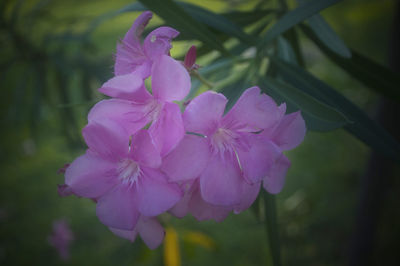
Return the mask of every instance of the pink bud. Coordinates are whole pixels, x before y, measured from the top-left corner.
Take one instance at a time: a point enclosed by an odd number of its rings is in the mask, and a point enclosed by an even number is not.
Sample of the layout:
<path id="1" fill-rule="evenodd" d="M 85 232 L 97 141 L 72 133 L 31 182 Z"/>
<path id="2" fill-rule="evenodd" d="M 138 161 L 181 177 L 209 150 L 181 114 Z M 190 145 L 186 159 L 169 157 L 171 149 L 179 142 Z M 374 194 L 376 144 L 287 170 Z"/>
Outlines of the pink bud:
<path id="1" fill-rule="evenodd" d="M 188 69 L 192 69 L 195 63 L 196 59 L 196 47 L 193 45 L 188 51 L 185 57 L 184 62 L 184 66 Z"/>

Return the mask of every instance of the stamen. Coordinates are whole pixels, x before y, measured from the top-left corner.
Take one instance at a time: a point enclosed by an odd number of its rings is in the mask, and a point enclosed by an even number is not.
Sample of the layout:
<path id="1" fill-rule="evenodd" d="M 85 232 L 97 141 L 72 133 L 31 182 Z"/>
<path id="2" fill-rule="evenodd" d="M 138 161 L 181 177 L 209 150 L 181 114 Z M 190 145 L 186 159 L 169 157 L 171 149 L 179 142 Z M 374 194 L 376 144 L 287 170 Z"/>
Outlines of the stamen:
<path id="1" fill-rule="evenodd" d="M 138 179 L 141 174 L 141 171 L 139 165 L 135 162 L 129 159 L 124 159 L 124 160 L 120 162 L 118 169 L 119 174 L 119 178 L 123 183 L 134 184 Z"/>

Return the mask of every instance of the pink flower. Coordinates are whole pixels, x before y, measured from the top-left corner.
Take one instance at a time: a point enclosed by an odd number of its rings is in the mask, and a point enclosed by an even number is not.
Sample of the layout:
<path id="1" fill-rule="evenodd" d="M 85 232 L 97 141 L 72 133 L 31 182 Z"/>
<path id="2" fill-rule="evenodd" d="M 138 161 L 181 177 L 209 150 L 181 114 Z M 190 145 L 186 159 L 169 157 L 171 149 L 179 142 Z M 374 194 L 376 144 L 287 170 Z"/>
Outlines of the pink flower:
<path id="1" fill-rule="evenodd" d="M 117 45 L 116 62 L 115 61 L 114 71 L 115 75 L 123 75 L 136 72 L 143 78 L 147 78 L 149 76 L 153 61 L 163 55 L 168 54 L 170 49 L 172 48 L 171 39 L 175 38 L 179 33 L 179 32 L 172 28 L 168 27 L 160 27 L 151 32 L 145 39 L 142 46 L 140 38 L 142 33 L 152 16 L 152 14 L 149 10 L 141 14 L 135 21 L 130 30 L 126 34 L 121 43 Z"/>
<path id="2" fill-rule="evenodd" d="M 179 106 L 172 102 L 183 100 L 191 88 L 190 76 L 182 64 L 167 55 L 171 47 L 170 40 L 179 34 L 176 30 L 168 27 L 160 27 L 149 34 L 144 41 L 143 46 L 140 42 L 140 36 L 144 28 L 152 16 L 151 12 L 145 12 L 140 15 L 117 48 L 115 71 L 116 76 L 103 84 L 99 91 L 108 96 L 116 98 L 99 102 L 91 111 L 88 118 L 89 123 L 99 121 L 105 118 L 120 122 L 131 135 L 151 122 L 152 124 L 148 130 L 154 140 L 157 148 L 162 156 L 171 151 L 183 137 L 184 131 L 182 119 Z M 143 80 L 151 75 L 152 95 L 147 90 Z"/>
<path id="3" fill-rule="evenodd" d="M 68 260 L 69 258 L 69 249 L 70 243 L 74 240 L 74 236 L 66 220 L 62 219 L 61 220 L 57 220 L 53 222 L 53 230 L 51 234 L 48 238 L 48 242 L 54 247 L 55 247 L 60 256 L 62 260 Z"/>
<path id="4" fill-rule="evenodd" d="M 97 200 L 96 212 L 101 222 L 107 226 L 116 230 L 130 231 L 135 230 L 140 216 L 151 217 L 156 216 L 166 211 L 175 205 L 183 195 L 180 189 L 176 184 L 168 183 L 166 175 L 159 170 L 161 163 L 161 158 L 150 136 L 146 130 L 141 130 L 131 137 L 128 132 L 114 121 L 105 119 L 104 121 L 91 123 L 83 129 L 83 135 L 89 148 L 85 154 L 77 158 L 67 169 L 65 175 L 66 183 L 76 195 Z M 141 231 L 139 226 L 137 230 Z"/>
<path id="5" fill-rule="evenodd" d="M 149 132 L 155 142 L 158 151 L 164 156 L 172 150 L 184 136 L 184 128 L 179 105 L 172 102 L 183 100 L 190 90 L 191 83 L 189 74 L 182 65 L 170 57 L 162 54 L 153 65 L 152 70 L 152 95 L 147 91 L 142 79 L 135 73 L 114 77 L 103 85 L 100 91 L 108 95 L 119 99 L 104 100 L 95 105 L 90 112 L 88 116 L 89 123 L 110 119 L 116 121 L 125 127 L 130 134 L 134 134 L 138 130 L 150 123 Z"/>
<path id="6" fill-rule="evenodd" d="M 203 137 L 195 135 L 186 135 L 176 149 L 164 158 L 162 169 L 174 182 L 184 182 L 198 178 L 200 194 L 202 199 L 207 203 L 216 206 L 230 207 L 237 213 L 247 209 L 257 197 L 261 183 L 264 179 L 264 188 L 273 193 L 278 193 L 282 187 L 286 171 L 290 163 L 282 153 L 283 149 L 298 145 L 304 137 L 305 129 L 304 122 L 299 113 L 284 116 L 286 106 L 282 105 L 278 107 L 270 97 L 264 94 L 260 94 L 259 88 L 253 87 L 246 90 L 231 110 L 224 117 L 223 115 L 227 99 L 221 94 L 209 91 L 202 94 L 191 101 L 185 111 L 183 117 L 186 131 L 202 135 Z M 213 219 L 213 214 L 208 216 Z"/>

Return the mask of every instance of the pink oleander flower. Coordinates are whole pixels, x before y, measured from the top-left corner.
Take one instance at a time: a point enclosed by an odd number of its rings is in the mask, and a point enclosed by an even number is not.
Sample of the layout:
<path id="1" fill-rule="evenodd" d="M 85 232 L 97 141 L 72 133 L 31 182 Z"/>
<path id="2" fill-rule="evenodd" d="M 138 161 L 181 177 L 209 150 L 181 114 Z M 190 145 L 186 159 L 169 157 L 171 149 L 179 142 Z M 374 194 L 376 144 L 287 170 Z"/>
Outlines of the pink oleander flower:
<path id="1" fill-rule="evenodd" d="M 260 94 L 259 88 L 253 87 L 246 90 L 231 110 L 223 116 L 227 99 L 221 94 L 209 91 L 202 94 L 191 101 L 184 112 L 183 118 L 186 131 L 198 134 L 203 136 L 187 134 L 175 150 L 166 156 L 163 161 L 162 170 L 170 177 L 170 181 L 177 182 L 187 182 L 198 178 L 198 188 L 186 190 L 186 193 L 182 201 L 189 201 L 189 205 L 181 202 L 173 209 L 172 213 L 185 212 L 185 208 L 196 217 L 192 209 L 195 204 L 191 204 L 193 195 L 200 196 L 205 203 L 210 204 L 217 208 L 214 213 L 209 213 L 200 219 L 211 219 L 222 220 L 219 211 L 225 212 L 225 206 L 238 213 L 248 208 L 256 198 L 262 182 L 264 182 L 264 188 L 271 193 L 278 193 L 282 188 L 286 171 L 290 164 L 289 160 L 283 155 L 282 151 L 297 146 L 303 139 L 305 132 L 305 124 L 299 112 L 285 116 L 286 107 L 284 104 L 278 107 L 270 97 L 264 94 Z M 181 210 L 178 206 L 183 206 Z"/>
<path id="2" fill-rule="evenodd" d="M 151 12 L 145 12 L 140 15 L 117 48 L 115 71 L 116 76 L 103 84 L 99 91 L 106 95 L 117 99 L 103 100 L 95 105 L 88 117 L 89 123 L 103 120 L 105 118 L 111 119 L 120 123 L 132 134 L 150 123 L 149 132 L 162 156 L 170 152 L 183 137 L 184 133 L 183 123 L 179 106 L 172 101 L 182 101 L 189 92 L 191 85 L 190 76 L 182 64 L 167 55 L 171 47 L 170 40 L 179 33 L 170 27 L 159 27 L 148 35 L 141 46 L 139 37 L 152 15 Z M 147 90 L 144 83 L 144 79 L 151 75 L 151 95 Z"/>
<path id="3" fill-rule="evenodd" d="M 98 103 L 93 107 L 88 116 L 89 123 L 101 121 L 104 119 L 110 119 L 116 121 L 125 127 L 131 135 L 151 122 L 149 132 L 155 143 L 158 150 L 162 156 L 166 155 L 177 145 L 184 135 L 184 129 L 181 112 L 179 105 L 172 102 L 183 100 L 190 90 L 191 83 L 189 74 L 183 66 L 169 56 L 163 55 L 153 64 L 151 81 L 152 87 L 152 95 L 147 91 L 144 85 L 143 80 L 134 73 L 121 76 L 116 76 L 104 84 L 99 90 L 105 94 L 119 99 L 104 100 Z"/>
<path id="4" fill-rule="evenodd" d="M 159 170 L 161 163 L 161 158 L 147 130 L 141 130 L 132 136 L 115 121 L 105 119 L 101 122 L 94 122 L 86 126 L 83 130 L 83 135 L 89 148 L 85 154 L 79 157 L 66 169 L 65 178 L 66 184 L 76 195 L 97 200 L 96 213 L 102 223 L 109 227 L 115 232 L 130 231 L 139 233 L 150 247 L 154 247 L 159 241 L 159 234 L 154 238 L 154 242 L 148 239 L 147 229 L 149 225 L 155 225 L 155 230 L 159 230 L 159 225 L 152 219 L 150 223 L 148 217 L 154 217 L 166 211 L 175 205 L 182 198 L 182 192 L 178 185 L 169 183 L 166 175 Z"/>
<path id="5" fill-rule="evenodd" d="M 67 221 L 63 219 L 59 220 L 57 220 L 53 222 L 53 230 L 51 234 L 48 238 L 48 240 L 49 244 L 53 246 L 57 251 L 61 259 L 65 261 L 69 259 L 69 247 L 71 243 L 74 239 L 74 236 L 69 226 Z"/>
<path id="6" fill-rule="evenodd" d="M 141 35 L 144 29 L 152 17 L 152 13 L 149 11 L 145 11 L 136 19 L 132 26 L 126 34 L 120 44 L 117 45 L 117 51 L 115 60 L 114 73 L 116 76 L 123 75 L 135 72 L 139 74 L 142 78 L 147 78 L 150 74 L 152 66 L 154 60 L 158 59 L 161 55 L 168 54 L 170 49 L 172 48 L 171 41 L 174 38 L 179 35 L 179 32 L 172 28 L 168 27 L 160 27 L 154 30 L 144 39 L 143 44 L 141 42 Z"/>

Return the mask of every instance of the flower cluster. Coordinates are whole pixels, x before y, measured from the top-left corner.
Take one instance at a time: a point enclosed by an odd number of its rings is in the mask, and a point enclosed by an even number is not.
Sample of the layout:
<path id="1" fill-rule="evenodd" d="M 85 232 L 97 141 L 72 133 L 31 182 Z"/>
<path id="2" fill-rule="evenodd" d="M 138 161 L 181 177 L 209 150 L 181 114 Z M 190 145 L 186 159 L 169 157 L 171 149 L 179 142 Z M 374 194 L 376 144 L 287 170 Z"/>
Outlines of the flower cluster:
<path id="1" fill-rule="evenodd" d="M 231 110 L 224 115 L 227 99 L 221 94 L 209 91 L 193 98 L 182 113 L 176 101 L 182 101 L 190 90 L 191 82 L 188 70 L 198 67 L 194 62 L 193 49 L 184 64 L 172 58 L 169 54 L 172 39 L 178 35 L 177 31 L 168 27 L 160 27 L 154 30 L 141 42 L 141 34 L 152 16 L 151 12 L 144 12 L 138 18 L 117 47 L 114 76 L 98 90 L 112 99 L 101 101 L 94 106 L 88 116 L 88 124 L 83 130 L 83 135 L 88 148 L 85 154 L 79 157 L 68 166 L 65 172 L 65 185 L 58 187 L 61 195 L 73 194 L 92 199 L 96 202 L 96 213 L 101 222 L 117 235 L 133 241 L 138 234 L 151 249 L 156 248 L 163 241 L 164 231 L 156 217 L 166 211 L 180 218 L 189 213 L 199 220 L 211 219 L 222 221 L 230 212 L 239 213 L 249 207 L 258 195 L 261 185 L 270 193 L 277 193 L 282 189 L 286 172 L 291 162 L 281 152 L 295 147 L 304 139 L 305 125 L 299 111 L 285 116 L 286 108 L 285 103 L 279 106 L 268 96 L 260 93 L 260 88 L 253 87 L 246 90 Z M 144 81 L 151 76 L 151 94 L 146 87 Z"/>

